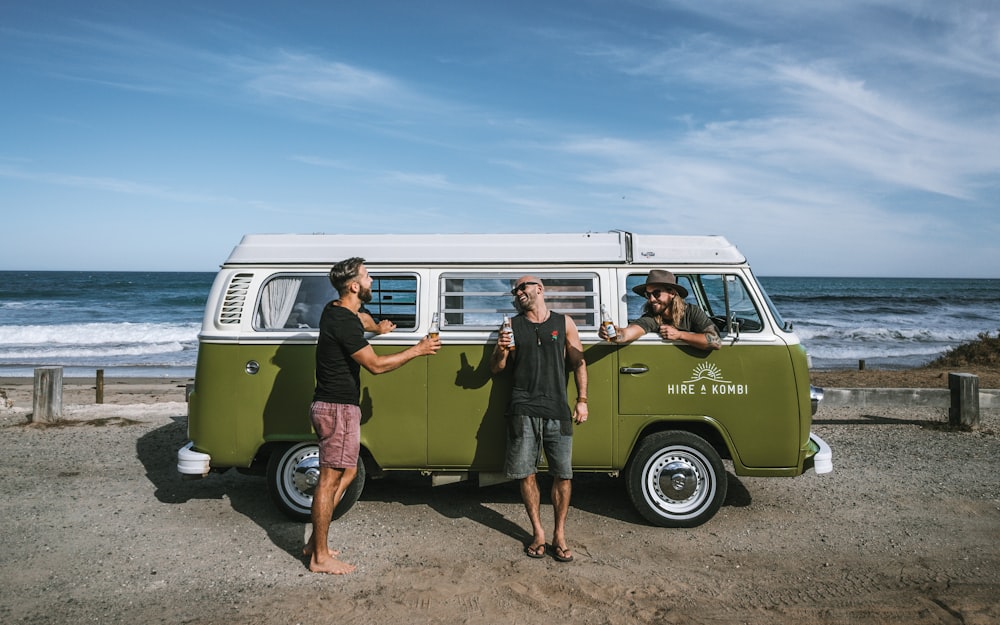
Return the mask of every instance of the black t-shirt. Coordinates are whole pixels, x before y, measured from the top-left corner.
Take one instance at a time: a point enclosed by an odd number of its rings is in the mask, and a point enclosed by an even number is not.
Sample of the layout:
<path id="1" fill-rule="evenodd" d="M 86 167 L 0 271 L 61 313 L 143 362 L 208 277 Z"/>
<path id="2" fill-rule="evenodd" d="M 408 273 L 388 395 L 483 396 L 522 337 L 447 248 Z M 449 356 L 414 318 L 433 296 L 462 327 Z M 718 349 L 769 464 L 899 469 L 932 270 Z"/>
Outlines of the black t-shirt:
<path id="1" fill-rule="evenodd" d="M 360 396 L 360 365 L 350 356 L 368 345 L 360 319 L 354 312 L 330 302 L 324 309 L 320 321 L 320 329 L 316 353 L 316 385 L 313 400 L 334 403 L 359 405 Z"/>

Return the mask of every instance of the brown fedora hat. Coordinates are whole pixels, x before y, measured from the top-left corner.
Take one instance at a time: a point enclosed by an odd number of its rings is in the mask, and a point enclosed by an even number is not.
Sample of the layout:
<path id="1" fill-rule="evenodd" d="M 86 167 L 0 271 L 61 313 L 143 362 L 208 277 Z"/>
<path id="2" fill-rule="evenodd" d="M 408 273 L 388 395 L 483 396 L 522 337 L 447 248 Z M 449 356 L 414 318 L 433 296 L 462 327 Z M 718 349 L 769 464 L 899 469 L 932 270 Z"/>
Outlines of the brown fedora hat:
<path id="1" fill-rule="evenodd" d="M 632 289 L 638 296 L 645 297 L 646 287 L 653 286 L 662 286 L 671 289 L 683 298 L 688 297 L 688 291 L 682 286 L 678 284 L 673 273 L 665 270 L 651 270 L 648 275 L 645 283 L 636 286 Z"/>

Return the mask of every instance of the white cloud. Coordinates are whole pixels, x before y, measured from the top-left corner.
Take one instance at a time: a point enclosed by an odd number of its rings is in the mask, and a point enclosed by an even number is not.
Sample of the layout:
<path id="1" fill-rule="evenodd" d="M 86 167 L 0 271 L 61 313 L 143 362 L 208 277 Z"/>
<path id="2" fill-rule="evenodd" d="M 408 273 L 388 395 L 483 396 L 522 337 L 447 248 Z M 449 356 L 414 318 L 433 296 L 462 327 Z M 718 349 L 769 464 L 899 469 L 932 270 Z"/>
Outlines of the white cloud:
<path id="1" fill-rule="evenodd" d="M 30 171 L 0 166 L 0 178 L 17 179 L 41 184 L 119 194 L 141 196 L 190 204 L 227 204 L 238 203 L 235 199 L 223 196 L 179 191 L 166 187 L 113 177 L 91 176 L 51 172 Z"/>
<path id="2" fill-rule="evenodd" d="M 359 108 L 371 106 L 402 105 L 403 101 L 411 101 L 415 98 L 407 89 L 390 76 L 341 62 L 327 60 L 302 53 L 279 51 L 272 59 L 243 64 L 242 68 L 249 76 L 245 84 L 249 90 L 268 96 L 294 99 L 332 107 Z"/>

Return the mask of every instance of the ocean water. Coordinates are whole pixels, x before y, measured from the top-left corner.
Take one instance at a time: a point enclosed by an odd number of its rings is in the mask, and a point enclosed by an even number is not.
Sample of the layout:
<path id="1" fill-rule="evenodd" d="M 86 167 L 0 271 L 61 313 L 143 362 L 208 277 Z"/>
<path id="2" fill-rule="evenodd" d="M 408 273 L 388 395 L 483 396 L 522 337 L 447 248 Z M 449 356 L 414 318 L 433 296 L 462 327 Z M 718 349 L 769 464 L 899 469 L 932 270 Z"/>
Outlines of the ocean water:
<path id="1" fill-rule="evenodd" d="M 858 360 L 865 360 L 866 366 L 887 369 L 909 368 L 927 363 L 960 344 L 971 341 L 984 331 L 994 335 L 1000 330 L 1000 279 L 837 278 L 761 277 L 760 281 L 784 319 L 793 323 L 793 327 L 812 357 L 814 368 L 827 369 L 858 368 Z"/>
<path id="2" fill-rule="evenodd" d="M 57 272 L 1 271 L 0 276 L 0 376 L 33 377 L 35 367 L 61 365 L 65 377 L 94 377 L 96 369 L 104 369 L 106 377 L 193 377 L 197 353 L 197 336 L 200 329 L 206 299 L 215 276 L 214 272 Z"/>
<path id="3" fill-rule="evenodd" d="M 214 273 L 134 272 L 34 272 L 0 271 L 0 377 L 32 377 L 37 366 L 63 365 L 65 377 L 94 377 L 96 369 L 103 369 L 106 377 L 194 377 L 198 333 Z M 815 369 L 856 368 L 863 358 L 871 368 L 904 368 L 921 365 L 983 332 L 1000 332 L 1000 280 L 964 279 L 847 278 L 764 277 L 759 279 L 785 321 L 791 322 L 811 355 Z"/>

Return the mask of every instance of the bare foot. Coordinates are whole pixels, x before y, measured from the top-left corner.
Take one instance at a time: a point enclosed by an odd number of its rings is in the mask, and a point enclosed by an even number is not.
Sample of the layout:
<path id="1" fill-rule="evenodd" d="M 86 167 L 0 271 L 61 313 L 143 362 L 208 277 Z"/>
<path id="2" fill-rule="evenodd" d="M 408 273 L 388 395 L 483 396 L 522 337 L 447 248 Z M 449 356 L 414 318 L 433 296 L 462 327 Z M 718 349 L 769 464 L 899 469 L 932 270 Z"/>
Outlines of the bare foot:
<path id="1" fill-rule="evenodd" d="M 311 542 L 308 542 L 303 549 L 303 556 L 311 558 L 314 552 L 314 548 Z M 330 550 L 330 554 L 335 557 L 340 555 L 340 550 Z"/>
<path id="2" fill-rule="evenodd" d="M 321 562 L 317 560 L 314 554 L 310 559 L 309 567 L 310 571 L 317 573 L 321 573 L 337 575 L 348 574 L 355 570 L 357 566 L 341 561 L 335 557 L 327 558 Z"/>

